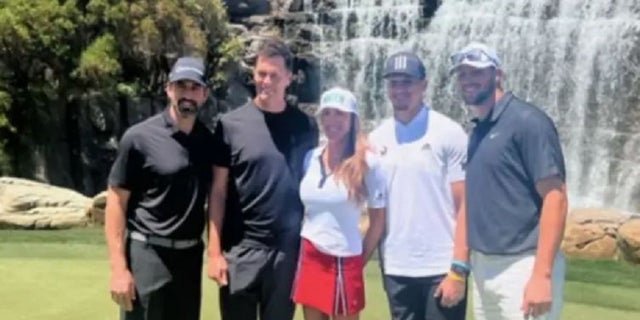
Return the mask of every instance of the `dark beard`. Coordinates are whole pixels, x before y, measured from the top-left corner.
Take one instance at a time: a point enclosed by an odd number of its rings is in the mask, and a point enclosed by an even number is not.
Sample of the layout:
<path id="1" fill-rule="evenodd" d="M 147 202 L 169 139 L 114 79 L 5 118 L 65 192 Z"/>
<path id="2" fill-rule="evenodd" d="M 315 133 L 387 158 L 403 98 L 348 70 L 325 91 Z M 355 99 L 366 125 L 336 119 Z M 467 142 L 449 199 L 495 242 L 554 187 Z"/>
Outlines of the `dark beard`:
<path id="1" fill-rule="evenodd" d="M 176 108 L 176 109 L 181 116 L 185 118 L 191 116 L 195 115 L 197 114 L 199 110 L 198 106 L 196 102 L 192 100 L 184 98 L 183 98 L 178 101 Z"/>
<path id="2" fill-rule="evenodd" d="M 484 105 L 484 104 L 487 100 L 492 98 L 495 92 L 497 85 L 496 81 L 494 80 L 495 81 L 491 81 L 490 85 L 487 89 L 480 92 L 475 98 L 476 99 L 469 100 L 465 99 L 465 103 L 468 105 Z"/>

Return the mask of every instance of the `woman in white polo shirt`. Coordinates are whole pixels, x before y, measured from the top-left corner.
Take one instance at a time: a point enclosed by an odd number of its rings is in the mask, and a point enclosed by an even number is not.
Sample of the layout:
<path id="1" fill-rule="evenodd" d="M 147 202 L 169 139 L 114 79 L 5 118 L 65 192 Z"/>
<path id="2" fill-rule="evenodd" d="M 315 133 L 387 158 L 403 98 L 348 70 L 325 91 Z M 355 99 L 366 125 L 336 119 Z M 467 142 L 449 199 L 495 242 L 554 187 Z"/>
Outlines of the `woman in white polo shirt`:
<path id="1" fill-rule="evenodd" d="M 319 121 L 327 140 L 325 144 L 309 152 L 305 159 L 306 172 L 300 187 L 300 195 L 306 209 L 306 219 L 301 231 L 302 241 L 299 263 L 292 295 L 293 300 L 304 307 L 305 320 L 337 319 L 344 320 L 358 319 L 360 312 L 364 307 L 363 267 L 376 247 L 384 231 L 385 184 L 373 155 L 369 153 L 365 136 L 360 132 L 357 101 L 352 92 L 339 88 L 334 88 L 323 93 L 318 111 Z M 359 223 L 362 210 L 367 204 L 370 224 L 363 240 L 359 228 Z"/>

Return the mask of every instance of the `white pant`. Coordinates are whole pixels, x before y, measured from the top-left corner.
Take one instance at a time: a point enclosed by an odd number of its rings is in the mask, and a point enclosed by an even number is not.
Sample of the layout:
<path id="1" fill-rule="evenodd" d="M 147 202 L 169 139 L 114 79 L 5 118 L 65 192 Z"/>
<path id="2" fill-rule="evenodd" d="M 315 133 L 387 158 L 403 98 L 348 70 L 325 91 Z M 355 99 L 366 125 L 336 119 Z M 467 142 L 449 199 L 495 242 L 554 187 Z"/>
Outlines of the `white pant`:
<path id="1" fill-rule="evenodd" d="M 521 309 L 525 288 L 533 270 L 535 259 L 535 252 L 507 256 L 495 255 L 486 255 L 472 250 L 471 257 L 472 274 L 474 282 L 473 289 L 473 296 L 474 316 L 475 320 L 524 320 L 524 315 Z M 563 303 L 564 279 L 566 262 L 563 255 L 560 251 L 555 258 L 552 274 L 552 305 L 551 312 L 534 319 L 536 320 L 555 320 L 560 319 Z"/>

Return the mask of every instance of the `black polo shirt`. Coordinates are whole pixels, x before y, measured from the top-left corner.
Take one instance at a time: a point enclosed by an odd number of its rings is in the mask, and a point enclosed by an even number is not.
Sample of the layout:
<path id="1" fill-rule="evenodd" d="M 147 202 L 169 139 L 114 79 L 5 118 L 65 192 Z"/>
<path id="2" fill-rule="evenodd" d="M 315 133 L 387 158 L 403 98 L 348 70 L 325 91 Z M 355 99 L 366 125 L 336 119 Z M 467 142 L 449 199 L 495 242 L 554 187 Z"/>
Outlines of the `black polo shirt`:
<path id="1" fill-rule="evenodd" d="M 515 254 L 535 249 L 538 241 L 540 212 L 542 207 L 542 200 L 535 187 L 537 181 L 555 175 L 565 180 L 565 165 L 557 130 L 552 120 L 539 108 L 516 97 L 510 93 L 506 93 L 485 119 L 477 123 L 471 134 L 468 150 L 468 159 L 466 171 L 466 179 L 468 243 L 471 249 L 487 254 Z"/>
<path id="2" fill-rule="evenodd" d="M 299 185 L 302 178 L 304 157 L 307 151 L 317 146 L 318 138 L 317 124 L 314 119 L 295 107 L 287 107 L 282 113 L 266 113 L 250 102 L 245 105 L 224 115 L 217 124 L 214 135 L 217 151 L 213 161 L 215 165 L 229 168 L 229 187 L 222 236 L 222 246 L 225 251 L 240 243 L 253 246 L 266 247 L 277 247 L 288 241 L 298 241 L 303 215 L 303 207 L 299 195 Z M 294 236 L 293 239 L 281 239 L 285 236 Z"/>
<path id="3" fill-rule="evenodd" d="M 205 200 L 211 187 L 213 143 L 213 134 L 200 121 L 196 122 L 190 134 L 186 134 L 178 129 L 167 110 L 129 128 L 121 139 L 117 157 L 109 175 L 109 184 L 129 190 L 131 194 L 126 213 L 126 224 L 128 230 L 176 239 L 188 239 L 201 238 L 206 219 L 204 210 Z"/>

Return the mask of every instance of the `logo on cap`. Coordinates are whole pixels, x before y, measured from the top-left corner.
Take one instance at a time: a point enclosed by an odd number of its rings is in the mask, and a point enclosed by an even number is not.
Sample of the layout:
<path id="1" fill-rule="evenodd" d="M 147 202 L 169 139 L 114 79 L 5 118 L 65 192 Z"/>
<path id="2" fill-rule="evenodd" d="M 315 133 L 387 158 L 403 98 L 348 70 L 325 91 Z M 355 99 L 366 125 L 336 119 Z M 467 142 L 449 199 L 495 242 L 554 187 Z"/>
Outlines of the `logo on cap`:
<path id="1" fill-rule="evenodd" d="M 403 70 L 407 68 L 407 58 L 405 55 L 401 55 L 396 57 L 395 56 L 394 65 L 394 69 L 397 70 Z"/>
<path id="2" fill-rule="evenodd" d="M 322 104 L 344 104 L 345 102 L 345 96 L 342 92 L 336 91 L 332 91 L 334 92 L 329 92 L 323 97 Z"/>
<path id="3" fill-rule="evenodd" d="M 419 79 L 424 79 L 426 75 L 426 70 L 423 63 L 417 55 L 411 52 L 399 52 L 392 55 L 388 58 L 386 62 L 385 71 L 383 75 L 384 78 L 394 75 L 404 75 L 412 77 Z"/>

